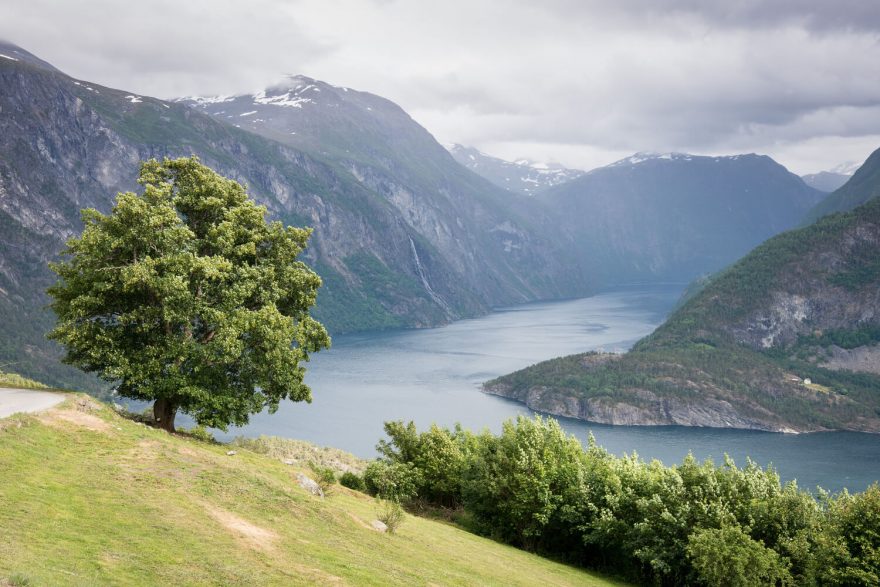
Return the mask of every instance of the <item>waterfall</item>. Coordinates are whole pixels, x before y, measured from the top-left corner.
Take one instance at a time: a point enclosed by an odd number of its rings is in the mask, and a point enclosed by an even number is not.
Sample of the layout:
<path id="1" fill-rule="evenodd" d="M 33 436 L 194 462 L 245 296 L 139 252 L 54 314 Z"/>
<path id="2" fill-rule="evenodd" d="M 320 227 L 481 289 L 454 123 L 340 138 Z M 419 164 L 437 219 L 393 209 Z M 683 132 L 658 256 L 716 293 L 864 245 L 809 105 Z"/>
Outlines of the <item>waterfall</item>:
<path id="1" fill-rule="evenodd" d="M 416 269 L 424 288 L 434 302 L 442 308 L 446 312 L 447 316 L 452 316 L 453 312 L 446 302 L 435 292 L 429 283 L 422 265 L 415 245 L 412 237 L 409 237 L 411 248 L 415 263 Z"/>

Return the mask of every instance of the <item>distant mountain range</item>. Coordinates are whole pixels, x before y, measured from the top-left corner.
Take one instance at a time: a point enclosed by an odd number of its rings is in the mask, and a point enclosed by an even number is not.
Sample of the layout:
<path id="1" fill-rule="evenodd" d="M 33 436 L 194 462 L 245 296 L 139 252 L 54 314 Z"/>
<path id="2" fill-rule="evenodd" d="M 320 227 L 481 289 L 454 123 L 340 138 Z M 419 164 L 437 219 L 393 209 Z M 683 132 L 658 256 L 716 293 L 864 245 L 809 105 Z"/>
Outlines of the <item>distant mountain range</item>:
<path id="1" fill-rule="evenodd" d="M 781 431 L 853 430 L 880 432 L 880 197 L 880 149 L 867 160 L 850 181 L 810 214 L 835 211 L 812 225 L 775 236 L 724 271 L 707 280 L 663 325 L 624 355 L 588 353 L 548 361 L 487 383 L 486 391 L 525 402 L 536 410 L 603 423 L 729 427 Z"/>
<path id="2" fill-rule="evenodd" d="M 470 147 L 454 144 L 448 148 L 457 162 L 506 190 L 531 196 L 548 188 L 562 184 L 584 175 L 585 171 L 566 168 L 560 165 L 539 163 L 526 160 L 511 162 L 488 155 Z"/>
<path id="3" fill-rule="evenodd" d="M 707 157 L 676 153 L 638 153 L 608 166 L 596 169 L 576 179 L 546 190 L 535 197 L 554 213 L 560 230 L 571 236 L 577 246 L 584 271 L 605 283 L 619 283 L 667 280 L 689 281 L 700 274 L 719 270 L 771 236 L 798 225 L 806 212 L 824 198 L 825 194 L 806 185 L 802 180 L 768 157 L 751 154 L 725 157 Z"/>
<path id="4" fill-rule="evenodd" d="M 824 192 L 832 192 L 842 186 L 850 179 L 851 175 L 844 174 L 826 171 L 801 176 L 805 183 L 811 187 Z"/>

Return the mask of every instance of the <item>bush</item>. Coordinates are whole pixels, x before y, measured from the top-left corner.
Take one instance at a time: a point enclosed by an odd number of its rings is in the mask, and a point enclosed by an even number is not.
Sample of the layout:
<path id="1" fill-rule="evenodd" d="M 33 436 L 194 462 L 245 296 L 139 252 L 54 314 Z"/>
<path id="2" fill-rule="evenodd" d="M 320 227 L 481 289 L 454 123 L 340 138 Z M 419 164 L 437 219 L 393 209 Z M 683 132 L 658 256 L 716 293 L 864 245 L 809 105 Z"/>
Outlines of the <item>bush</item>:
<path id="1" fill-rule="evenodd" d="M 721 587 L 750 587 L 760 585 L 790 584 L 791 577 L 777 553 L 754 540 L 738 526 L 729 526 L 724 528 L 702 530 L 691 535 L 687 551 L 693 565 L 702 581 L 709 585 Z"/>
<path id="2" fill-rule="evenodd" d="M 847 585 L 880 584 L 880 484 L 860 494 L 815 497 L 791 483 L 783 487 L 774 469 L 760 467 L 750 461 L 741 469 L 727 457 L 721 466 L 687 457 L 680 465 L 666 466 L 657 461 L 646 463 L 636 455 L 615 457 L 591 441 L 586 451 L 552 419 L 522 417 L 505 423 L 500 436 L 485 432 L 478 435 L 436 428 L 419 434 L 413 424 L 391 423 L 385 426 L 391 440 L 378 444 L 383 458 L 367 465 L 363 481 L 368 492 L 380 498 L 380 519 L 390 528 L 401 514 L 400 503 L 414 498 L 427 505 L 444 507 L 444 501 L 459 492 L 462 508 L 456 515 L 469 527 L 523 547 L 582 564 L 602 567 L 646 584 L 768 585 Z"/>
<path id="3" fill-rule="evenodd" d="M 385 524 L 388 533 L 393 534 L 402 523 L 404 519 L 404 511 L 400 503 L 395 500 L 387 500 L 379 499 L 376 515 L 378 520 Z"/>
<path id="4" fill-rule="evenodd" d="M 433 504 L 448 507 L 455 507 L 461 504 L 461 481 L 464 468 L 469 453 L 474 447 L 474 436 L 458 427 L 452 431 L 432 425 L 429 430 L 421 434 L 417 433 L 414 423 L 410 422 L 406 425 L 401 421 L 385 423 L 385 431 L 391 441 L 380 441 L 376 448 L 388 463 L 411 463 L 420 473 L 420 484 L 417 488 L 419 497 Z"/>
<path id="5" fill-rule="evenodd" d="M 198 425 L 188 430 L 182 431 L 187 435 L 194 439 L 202 442 L 211 443 L 216 443 L 216 440 L 212 434 L 203 426 L 198 426 Z"/>
<path id="6" fill-rule="evenodd" d="M 364 473 L 364 482 L 368 493 L 382 499 L 403 502 L 407 501 L 416 496 L 421 482 L 420 472 L 410 463 L 388 463 L 381 461 L 374 461 L 368 465 Z"/>
<path id="7" fill-rule="evenodd" d="M 327 494 L 332 486 L 336 484 L 336 475 L 333 469 L 322 466 L 314 462 L 310 463 L 310 467 L 313 472 L 315 477 L 315 481 L 320 487 L 324 494 Z"/>
<path id="8" fill-rule="evenodd" d="M 9 576 L 6 580 L 5 584 L 7 584 L 11 587 L 29 587 L 33 584 L 30 579 L 24 575 L 17 573 Z M 0 584 L 4 584 L 2 580 L 0 580 Z"/>
<path id="9" fill-rule="evenodd" d="M 826 585 L 880 585 L 880 487 L 875 483 L 862 494 L 851 495 L 845 492 L 830 503 L 827 513 L 828 520 L 821 537 L 818 552 L 818 578 L 820 583 Z"/>
<path id="10" fill-rule="evenodd" d="M 533 420 L 521 416 L 514 422 L 506 422 L 500 437 L 482 436 L 476 453 L 465 472 L 462 493 L 465 506 L 485 529 L 501 539 L 530 548 L 564 548 L 561 543 L 581 544 L 580 534 L 573 531 L 579 523 L 583 484 L 582 448 L 576 439 L 563 431 L 556 420 L 537 417 Z"/>
<path id="11" fill-rule="evenodd" d="M 339 481 L 341 485 L 350 489 L 361 492 L 365 492 L 366 486 L 363 478 L 355 473 L 351 472 L 346 472 L 341 475 Z"/>

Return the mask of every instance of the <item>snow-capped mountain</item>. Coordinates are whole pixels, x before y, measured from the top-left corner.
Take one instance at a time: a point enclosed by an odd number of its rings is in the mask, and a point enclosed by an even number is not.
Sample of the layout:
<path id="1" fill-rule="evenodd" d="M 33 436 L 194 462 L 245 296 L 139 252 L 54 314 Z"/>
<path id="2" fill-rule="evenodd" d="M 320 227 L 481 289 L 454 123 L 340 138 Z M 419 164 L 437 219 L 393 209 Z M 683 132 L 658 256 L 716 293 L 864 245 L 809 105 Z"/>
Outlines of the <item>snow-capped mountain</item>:
<path id="1" fill-rule="evenodd" d="M 694 155 L 686 153 L 674 152 L 659 153 L 655 152 L 637 152 L 630 156 L 603 167 L 592 170 L 591 173 L 607 168 L 633 166 L 649 162 L 660 161 L 688 162 L 696 160 L 721 162 L 722 161 L 734 161 L 752 155 L 741 154 L 726 156 L 708 156 Z"/>
<path id="2" fill-rule="evenodd" d="M 191 106 L 235 126 L 289 144 L 307 148 L 316 148 L 324 154 L 351 155 L 351 146 L 359 142 L 356 135 L 370 134 L 380 129 L 383 120 L 403 116 L 412 121 L 396 104 L 372 94 L 330 84 L 301 75 L 290 75 L 273 86 L 247 94 L 227 96 L 196 96 L 181 98 L 177 101 Z M 359 123 L 352 125 L 354 119 Z"/>
<path id="3" fill-rule="evenodd" d="M 550 187 L 562 184 L 583 175 L 584 171 L 566 168 L 556 164 L 539 163 L 523 159 L 512 162 L 488 155 L 474 148 L 454 144 L 447 147 L 450 152 L 459 163 L 497 185 L 510 191 L 531 195 Z"/>

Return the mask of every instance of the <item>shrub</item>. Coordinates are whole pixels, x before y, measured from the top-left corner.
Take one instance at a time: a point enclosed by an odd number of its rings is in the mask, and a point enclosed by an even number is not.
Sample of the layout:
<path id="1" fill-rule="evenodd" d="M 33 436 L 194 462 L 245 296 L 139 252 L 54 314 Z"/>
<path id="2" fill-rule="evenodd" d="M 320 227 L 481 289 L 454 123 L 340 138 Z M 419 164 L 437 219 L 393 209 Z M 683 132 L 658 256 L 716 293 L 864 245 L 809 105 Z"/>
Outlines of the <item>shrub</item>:
<path id="1" fill-rule="evenodd" d="M 320 487 L 323 492 L 327 494 L 332 486 L 336 484 L 336 475 L 333 469 L 322 466 L 314 462 L 309 465 L 315 476 L 315 481 Z"/>
<path id="2" fill-rule="evenodd" d="M 721 587 L 749 587 L 764 585 L 790 584 L 790 575 L 777 553 L 754 540 L 738 526 L 729 526 L 718 529 L 710 529 L 702 530 L 691 535 L 687 550 L 692 563 L 699 576 L 706 584 Z"/>
<path id="3" fill-rule="evenodd" d="M 208 431 L 206 427 L 197 425 L 188 430 L 184 430 L 184 433 L 194 439 L 202 442 L 211 443 L 216 443 L 216 440 L 212 434 Z"/>
<path id="4" fill-rule="evenodd" d="M 350 489 L 361 492 L 365 492 L 366 486 L 363 478 L 355 473 L 348 471 L 342 474 L 339 480 L 341 485 Z"/>
<path id="5" fill-rule="evenodd" d="M 402 523 L 404 519 L 404 511 L 400 503 L 395 500 L 389 500 L 379 499 L 376 515 L 378 520 L 385 524 L 388 533 L 393 534 Z"/>
<path id="6" fill-rule="evenodd" d="M 9 576 L 6 580 L 5 584 L 7 584 L 11 587 L 29 587 L 33 584 L 30 579 L 24 575 L 17 573 Z M 0 580 L 0 584 L 3 584 L 2 580 Z"/>
<path id="7" fill-rule="evenodd" d="M 818 578 L 820 583 L 826 585 L 861 585 L 880 584 L 880 486 L 875 483 L 861 494 L 851 495 L 845 492 L 831 502 L 827 512 L 827 520 L 818 551 Z"/>
<path id="8" fill-rule="evenodd" d="M 392 500 L 400 502 L 409 500 L 416 496 L 421 482 L 420 472 L 411 463 L 388 463 L 381 461 L 374 461 L 368 465 L 364 473 L 364 480 L 367 492 L 370 494 L 386 500 Z"/>

